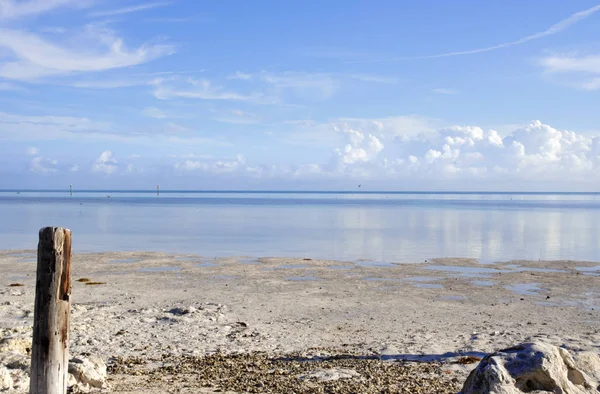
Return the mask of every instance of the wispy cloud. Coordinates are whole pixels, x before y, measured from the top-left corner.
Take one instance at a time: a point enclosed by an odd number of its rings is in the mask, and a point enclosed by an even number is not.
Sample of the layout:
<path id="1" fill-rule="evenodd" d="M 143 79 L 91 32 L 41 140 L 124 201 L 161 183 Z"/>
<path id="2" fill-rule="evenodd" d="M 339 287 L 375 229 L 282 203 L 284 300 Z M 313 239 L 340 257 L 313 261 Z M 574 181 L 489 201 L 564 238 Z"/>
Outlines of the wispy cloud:
<path id="1" fill-rule="evenodd" d="M 236 71 L 234 74 L 227 76 L 227 79 L 249 80 L 252 78 L 252 74 L 248 73 L 244 73 L 239 71 Z"/>
<path id="2" fill-rule="evenodd" d="M 176 98 L 207 100 L 244 101 L 259 101 L 264 96 L 260 93 L 250 94 L 244 94 L 231 91 L 219 86 L 215 86 L 209 81 L 205 79 L 196 80 L 198 79 L 189 78 L 183 86 L 172 83 L 165 83 L 161 82 L 157 84 L 154 93 L 155 98 L 166 100 Z"/>
<path id="3" fill-rule="evenodd" d="M 67 33 L 68 30 L 66 28 L 58 26 L 52 26 L 48 27 L 45 27 L 40 29 L 41 32 L 53 34 L 63 34 Z"/>
<path id="4" fill-rule="evenodd" d="M 71 48 L 54 43 L 30 32 L 7 29 L 0 29 L 0 48 L 4 48 L 12 53 L 13 59 L 0 63 L 0 77 L 19 80 L 35 80 L 43 77 L 55 75 L 64 75 L 76 72 L 92 72 L 127 67 L 148 62 L 159 57 L 174 53 L 174 48 L 170 45 L 145 45 L 133 50 L 128 50 L 122 39 L 114 35 L 112 30 L 88 26 L 83 35 L 87 45 L 85 47 Z"/>
<path id="5" fill-rule="evenodd" d="M 225 123 L 236 124 L 254 124 L 258 123 L 262 120 L 258 115 L 244 111 L 238 110 L 229 110 L 227 111 L 219 112 L 215 120 Z"/>
<path id="6" fill-rule="evenodd" d="M 583 20 L 600 11 L 600 4 L 582 11 L 577 12 L 544 30 L 516 40 L 490 46 L 468 50 L 449 52 L 431 55 L 419 56 L 394 57 L 389 59 L 375 60 L 369 62 L 376 62 L 402 60 L 432 59 L 468 55 L 483 53 L 497 50 L 519 45 L 532 41 L 557 34 L 563 31 L 573 25 Z"/>
<path id="7" fill-rule="evenodd" d="M 31 0 L 27 1 L 11 0 L 2 0 L 0 3 L 0 20 L 16 19 L 30 16 L 34 16 L 60 8 L 69 6 L 82 7 L 89 5 L 90 2 L 86 0 L 82 1 L 78 0 Z"/>
<path id="8" fill-rule="evenodd" d="M 87 133 L 91 134 L 95 133 L 102 134 L 110 130 L 110 125 L 106 123 L 93 121 L 87 118 L 81 117 L 42 115 L 25 115 L 0 112 L 0 139 L 39 140 L 61 138 L 66 138 L 78 134 Z"/>
<path id="9" fill-rule="evenodd" d="M 21 87 L 17 85 L 11 83 L 5 82 L 0 82 L 0 91 L 21 91 L 26 90 Z"/>
<path id="10" fill-rule="evenodd" d="M 438 94 L 449 95 L 453 95 L 458 94 L 458 91 L 454 90 L 455 89 L 439 88 L 435 88 L 437 89 L 433 89 L 433 92 Z"/>
<path id="11" fill-rule="evenodd" d="M 260 75 L 261 80 L 271 85 L 280 90 L 286 89 L 290 89 L 302 96 L 309 96 L 324 99 L 331 97 L 338 88 L 340 83 L 338 79 L 329 74 L 323 73 L 317 73 L 295 72 L 288 71 L 279 73 L 267 72 L 262 72 Z"/>
<path id="12" fill-rule="evenodd" d="M 205 18 L 197 17 L 159 17 L 157 18 L 149 18 L 144 20 L 145 22 L 154 23 L 184 23 L 196 21 L 203 21 L 204 19 Z"/>
<path id="13" fill-rule="evenodd" d="M 367 74 L 316 73 L 300 72 L 289 71 L 283 72 L 271 72 L 263 71 L 257 76 L 261 81 L 273 86 L 280 91 L 288 90 L 301 97 L 321 99 L 328 99 L 344 84 L 358 81 L 367 83 L 390 84 L 394 84 L 399 82 L 398 78 L 387 76 Z"/>
<path id="14" fill-rule="evenodd" d="M 164 119 L 170 117 L 167 113 L 160 109 L 155 107 L 147 107 L 142 110 L 142 115 L 156 119 Z"/>
<path id="15" fill-rule="evenodd" d="M 148 10 L 160 7 L 165 7 L 171 4 L 168 2 L 153 2 L 151 3 L 140 4 L 132 6 L 120 8 L 110 10 L 89 12 L 88 16 L 93 17 L 102 17 L 120 15 Z"/>
<path id="16" fill-rule="evenodd" d="M 57 167 L 58 163 L 56 160 L 45 158 L 46 157 L 37 156 L 32 159 L 30 164 L 29 171 L 39 174 L 45 174 L 54 173 L 58 171 Z"/>
<path id="17" fill-rule="evenodd" d="M 585 90 L 600 90 L 600 55 L 596 54 L 592 55 L 579 56 L 570 54 L 571 55 L 552 55 L 541 59 L 539 63 L 544 69 L 546 76 L 561 79 L 562 83 L 575 88 Z"/>
<path id="18" fill-rule="evenodd" d="M 329 59 L 335 59 L 346 60 L 355 59 L 353 60 L 361 59 L 372 58 L 373 54 L 369 52 L 353 49 L 336 47 L 318 46 L 316 47 L 299 48 L 292 51 L 293 54 L 301 56 L 310 57 Z"/>
<path id="19" fill-rule="evenodd" d="M 355 74 L 350 76 L 350 78 L 364 82 L 368 82 L 386 84 L 395 84 L 399 82 L 399 79 L 395 77 L 383 76 L 375 75 L 359 74 Z"/>
<path id="20" fill-rule="evenodd" d="M 544 57 L 546 58 L 541 59 L 540 64 L 549 72 L 579 72 L 596 74 L 600 74 L 600 55 L 579 56 L 559 55 Z"/>
<path id="21" fill-rule="evenodd" d="M 152 81 L 145 80 L 141 80 L 132 78 L 132 79 L 101 80 L 83 80 L 70 83 L 69 82 L 69 86 L 74 87 L 85 89 L 114 89 L 130 87 L 138 86 L 151 85 Z"/>
<path id="22" fill-rule="evenodd" d="M 68 81 L 68 86 L 89 89 L 114 89 L 141 86 L 157 86 L 166 82 L 179 80 L 185 74 L 199 74 L 204 72 L 203 68 L 195 70 L 169 71 L 164 71 L 144 73 L 135 73 L 116 78 L 99 78 L 95 76 L 91 78 L 80 79 L 73 82 Z"/>

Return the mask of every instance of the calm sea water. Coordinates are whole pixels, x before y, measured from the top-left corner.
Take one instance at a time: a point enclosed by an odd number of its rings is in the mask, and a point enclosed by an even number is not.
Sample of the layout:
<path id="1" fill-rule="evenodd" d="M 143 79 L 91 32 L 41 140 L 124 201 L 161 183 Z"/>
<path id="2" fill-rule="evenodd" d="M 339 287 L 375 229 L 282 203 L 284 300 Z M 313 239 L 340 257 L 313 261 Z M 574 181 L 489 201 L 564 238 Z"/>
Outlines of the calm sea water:
<path id="1" fill-rule="evenodd" d="M 355 193 L 215 192 L 161 192 L 160 197 L 154 192 L 75 192 L 72 197 L 66 192 L 20 192 L 0 190 L 0 249 L 36 248 L 38 229 L 45 226 L 65 226 L 73 231 L 75 252 L 106 251 L 161 251 L 177 253 L 195 253 L 205 256 L 281 256 L 327 258 L 346 260 L 369 259 L 380 261 L 416 261 L 436 257 L 469 257 L 489 261 L 516 259 L 567 259 L 600 261 L 600 194 L 429 193 Z"/>

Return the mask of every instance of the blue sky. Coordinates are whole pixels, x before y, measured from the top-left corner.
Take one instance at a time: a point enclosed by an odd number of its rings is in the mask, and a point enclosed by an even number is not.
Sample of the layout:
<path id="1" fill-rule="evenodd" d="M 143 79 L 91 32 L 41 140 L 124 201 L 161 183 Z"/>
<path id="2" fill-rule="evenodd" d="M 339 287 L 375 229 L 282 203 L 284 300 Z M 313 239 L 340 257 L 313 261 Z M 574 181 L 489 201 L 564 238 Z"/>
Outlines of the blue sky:
<path id="1" fill-rule="evenodd" d="M 0 0 L 0 188 L 61 188 L 71 184 L 80 188 L 153 188 L 159 182 L 163 188 L 211 189 L 353 189 L 360 183 L 364 189 L 501 190 L 597 190 L 600 170 L 600 3 L 592 1 L 399 1 L 222 1 Z"/>

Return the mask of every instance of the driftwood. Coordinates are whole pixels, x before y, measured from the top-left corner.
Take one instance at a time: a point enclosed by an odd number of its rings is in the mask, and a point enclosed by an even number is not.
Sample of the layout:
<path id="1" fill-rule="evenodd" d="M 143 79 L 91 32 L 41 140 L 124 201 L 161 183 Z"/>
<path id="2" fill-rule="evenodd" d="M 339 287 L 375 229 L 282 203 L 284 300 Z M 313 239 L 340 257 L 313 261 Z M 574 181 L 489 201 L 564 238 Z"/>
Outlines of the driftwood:
<path id="1" fill-rule="evenodd" d="M 68 229 L 52 227 L 47 227 L 40 230 L 39 235 L 34 321 L 30 383 L 30 394 L 65 394 L 67 389 L 69 352 L 69 329 L 71 282 L 71 233 Z"/>

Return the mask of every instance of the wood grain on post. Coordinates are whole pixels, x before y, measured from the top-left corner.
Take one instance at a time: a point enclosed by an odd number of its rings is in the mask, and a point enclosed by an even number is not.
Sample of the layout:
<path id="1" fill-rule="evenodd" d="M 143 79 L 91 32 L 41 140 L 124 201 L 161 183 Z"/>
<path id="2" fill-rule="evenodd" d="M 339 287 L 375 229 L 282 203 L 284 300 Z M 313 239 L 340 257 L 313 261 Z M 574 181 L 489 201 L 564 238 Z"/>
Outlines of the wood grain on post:
<path id="1" fill-rule="evenodd" d="M 69 350 L 69 329 L 71 281 L 70 267 L 72 251 L 71 244 L 71 231 L 67 229 L 54 227 L 47 227 L 40 230 L 39 235 L 36 289 L 30 383 L 30 394 L 65 394 L 67 389 Z"/>

